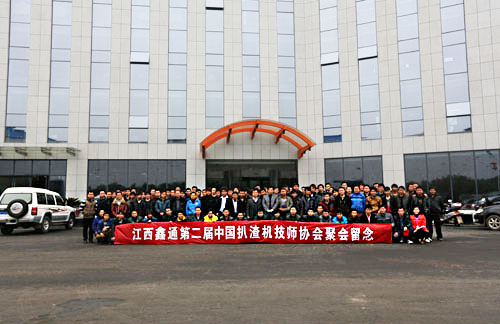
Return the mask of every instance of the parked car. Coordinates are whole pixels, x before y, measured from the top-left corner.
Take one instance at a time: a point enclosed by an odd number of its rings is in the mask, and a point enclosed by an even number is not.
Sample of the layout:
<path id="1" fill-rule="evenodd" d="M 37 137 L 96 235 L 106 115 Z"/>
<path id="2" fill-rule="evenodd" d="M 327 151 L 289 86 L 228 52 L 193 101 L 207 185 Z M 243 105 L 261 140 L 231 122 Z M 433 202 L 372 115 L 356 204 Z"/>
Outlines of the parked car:
<path id="1" fill-rule="evenodd" d="M 500 203 L 495 205 L 487 206 L 479 210 L 474 214 L 474 218 L 476 222 L 484 225 L 490 229 L 498 231 L 500 230 Z"/>
<path id="2" fill-rule="evenodd" d="M 48 233 L 52 226 L 61 225 L 65 226 L 68 230 L 73 228 L 75 220 L 75 209 L 66 205 L 65 201 L 58 193 L 44 189 L 29 187 L 13 187 L 5 189 L 0 198 L 0 230 L 2 234 L 7 235 L 11 234 L 16 227 L 28 228 L 32 227 L 40 233 Z"/>

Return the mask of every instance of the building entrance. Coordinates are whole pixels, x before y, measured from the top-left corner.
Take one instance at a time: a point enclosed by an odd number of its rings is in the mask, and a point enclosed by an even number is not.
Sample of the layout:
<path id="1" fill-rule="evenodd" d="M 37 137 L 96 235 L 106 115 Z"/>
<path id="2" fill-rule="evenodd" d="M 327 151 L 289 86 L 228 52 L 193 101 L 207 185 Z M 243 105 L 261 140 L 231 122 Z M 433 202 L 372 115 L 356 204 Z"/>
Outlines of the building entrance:
<path id="1" fill-rule="evenodd" d="M 262 187 L 271 186 L 278 186 L 291 185 L 298 183 L 297 160 L 206 160 L 206 183 L 207 187 L 219 187 L 226 186 L 230 188 L 237 187 L 247 189 L 254 188 L 257 184 Z"/>

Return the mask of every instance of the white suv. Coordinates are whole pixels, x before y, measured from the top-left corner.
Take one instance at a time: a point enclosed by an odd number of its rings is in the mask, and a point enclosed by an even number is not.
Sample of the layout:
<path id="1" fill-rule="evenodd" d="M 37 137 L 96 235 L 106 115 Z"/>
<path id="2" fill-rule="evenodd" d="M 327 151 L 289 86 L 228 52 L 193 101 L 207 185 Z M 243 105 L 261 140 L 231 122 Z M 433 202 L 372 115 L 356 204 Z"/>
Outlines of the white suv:
<path id="1" fill-rule="evenodd" d="M 16 227 L 28 228 L 33 226 L 39 233 L 46 233 L 55 225 L 63 225 L 68 229 L 72 229 L 75 221 L 75 209 L 66 205 L 65 202 L 58 193 L 44 189 L 28 187 L 13 187 L 5 190 L 0 197 L 0 229 L 2 234 L 6 235 L 11 234 Z"/>

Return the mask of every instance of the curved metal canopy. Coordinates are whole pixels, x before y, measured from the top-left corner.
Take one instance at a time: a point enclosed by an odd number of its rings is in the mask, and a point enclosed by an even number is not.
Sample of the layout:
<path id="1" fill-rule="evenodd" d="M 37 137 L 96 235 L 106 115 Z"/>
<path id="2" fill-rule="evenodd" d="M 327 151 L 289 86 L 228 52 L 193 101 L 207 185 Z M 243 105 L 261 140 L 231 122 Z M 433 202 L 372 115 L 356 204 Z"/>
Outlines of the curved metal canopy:
<path id="1" fill-rule="evenodd" d="M 212 133 L 201 142 L 200 148 L 204 159 L 206 156 L 206 151 L 211 145 L 224 138 L 226 139 L 226 143 L 230 142 L 231 135 L 239 133 L 248 132 L 251 134 L 251 139 L 253 140 L 257 132 L 267 133 L 275 136 L 275 144 L 279 143 L 280 139 L 284 139 L 293 145 L 298 149 L 298 158 L 300 158 L 304 155 L 306 151 L 310 150 L 315 144 L 309 137 L 295 128 L 292 127 L 279 122 L 268 120 L 260 120 L 245 120 L 227 125 Z"/>

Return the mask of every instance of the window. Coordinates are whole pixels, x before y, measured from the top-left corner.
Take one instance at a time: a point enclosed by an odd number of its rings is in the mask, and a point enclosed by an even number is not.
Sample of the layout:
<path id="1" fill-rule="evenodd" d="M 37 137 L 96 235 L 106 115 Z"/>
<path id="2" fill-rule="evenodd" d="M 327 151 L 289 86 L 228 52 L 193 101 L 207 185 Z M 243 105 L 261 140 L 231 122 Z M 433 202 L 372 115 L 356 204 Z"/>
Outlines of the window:
<path id="1" fill-rule="evenodd" d="M 126 188 L 135 188 L 139 191 L 149 191 L 154 188 L 162 191 L 175 188 L 176 186 L 185 187 L 186 168 L 186 164 L 185 160 L 88 160 L 88 190 L 96 193 L 102 190 L 109 191 Z"/>
<path id="2" fill-rule="evenodd" d="M 47 199 L 47 204 L 50 205 L 56 205 L 54 197 L 52 194 L 48 194 L 46 195 Z"/>
<path id="3" fill-rule="evenodd" d="M 109 142 L 110 94 L 111 53 L 111 29 L 112 13 L 111 0 L 93 0 L 92 23 L 91 86 L 90 95 L 89 142 Z"/>
<path id="4" fill-rule="evenodd" d="M 448 131 L 449 133 L 470 132 L 471 128 L 470 106 L 467 59 L 465 32 L 465 22 L 463 1 L 459 1 L 441 0 L 441 18 L 444 72 L 446 97 L 446 104 Z"/>
<path id="5" fill-rule="evenodd" d="M 68 138 L 69 112 L 70 82 L 70 67 L 72 8 L 72 2 L 68 2 L 63 0 L 53 0 L 52 31 L 51 71 L 50 89 L 49 112 L 48 142 L 67 142 Z"/>
<path id="6" fill-rule="evenodd" d="M 361 140 L 367 140 L 380 139 L 381 133 L 379 90 L 378 83 L 379 83 L 378 62 L 377 54 L 376 15 L 375 0 L 356 0 L 357 26 L 358 54 L 359 80 L 360 91 L 361 131 Z"/>
<path id="7" fill-rule="evenodd" d="M 362 184 L 366 184 L 371 185 L 376 182 L 383 182 L 382 156 L 372 156 L 370 157 L 359 157 L 330 159 L 325 159 L 325 181 L 332 184 L 335 187 L 340 186 L 341 182 L 346 181 L 352 186 Z"/>
<path id="8" fill-rule="evenodd" d="M 224 14 L 222 1 L 217 7 L 210 7 L 211 1 L 207 0 L 206 5 L 206 55 L 205 59 L 206 69 L 206 91 L 205 95 L 206 99 L 205 113 L 206 115 L 205 124 L 205 128 L 210 129 L 218 129 L 224 125 Z"/>
<path id="9" fill-rule="evenodd" d="M 293 127 L 297 127 L 296 96 L 295 69 L 295 46 L 293 0 L 277 0 L 277 26 L 278 66 L 278 98 L 279 118 L 280 122 L 287 124 Z"/>
<path id="10" fill-rule="evenodd" d="M 149 1 L 137 0 L 132 0 L 131 44 L 130 71 L 130 87 L 129 134 L 129 143 L 148 143 L 148 137 L 149 94 L 149 20 L 150 12 Z"/>
<path id="11" fill-rule="evenodd" d="M 47 200 L 45 194 L 43 193 L 38 193 L 36 194 L 37 196 L 37 202 L 39 205 L 43 205 L 47 204 Z"/>
<path id="12" fill-rule="evenodd" d="M 31 0 L 10 0 L 10 26 L 8 72 L 7 89 L 7 103 L 5 127 L 5 142 L 25 142 L 26 138 L 26 123 L 28 96 L 29 62 L 30 38 L 30 16 Z"/>
<path id="13" fill-rule="evenodd" d="M 65 205 L 64 201 L 59 195 L 55 195 L 56 203 L 58 205 L 63 206 Z"/>
<path id="14" fill-rule="evenodd" d="M 169 50 L 168 91 L 168 143 L 186 143 L 186 139 L 187 133 L 186 129 L 187 105 L 187 0 L 170 0 L 169 25 Z"/>
<path id="15" fill-rule="evenodd" d="M 400 89 L 400 99 L 402 111 L 402 132 L 404 137 L 411 136 L 424 136 L 423 116 L 421 86 L 420 61 L 418 18 L 418 11 L 417 0 L 397 0 L 398 45 L 399 57 Z"/>
<path id="16" fill-rule="evenodd" d="M 242 73 L 243 83 L 243 92 L 242 115 L 243 119 L 251 119 L 260 118 L 261 114 L 260 103 L 260 39 L 259 29 L 260 27 L 259 20 L 259 0 L 242 0 L 242 53 L 243 69 Z"/>
<path id="17" fill-rule="evenodd" d="M 66 184 L 66 160 L 0 160 L 0 192 L 9 187 L 18 187 L 22 186 L 42 188 L 58 192 L 61 196 L 65 196 Z M 57 179 L 57 182 L 50 180 L 54 180 Z"/>

